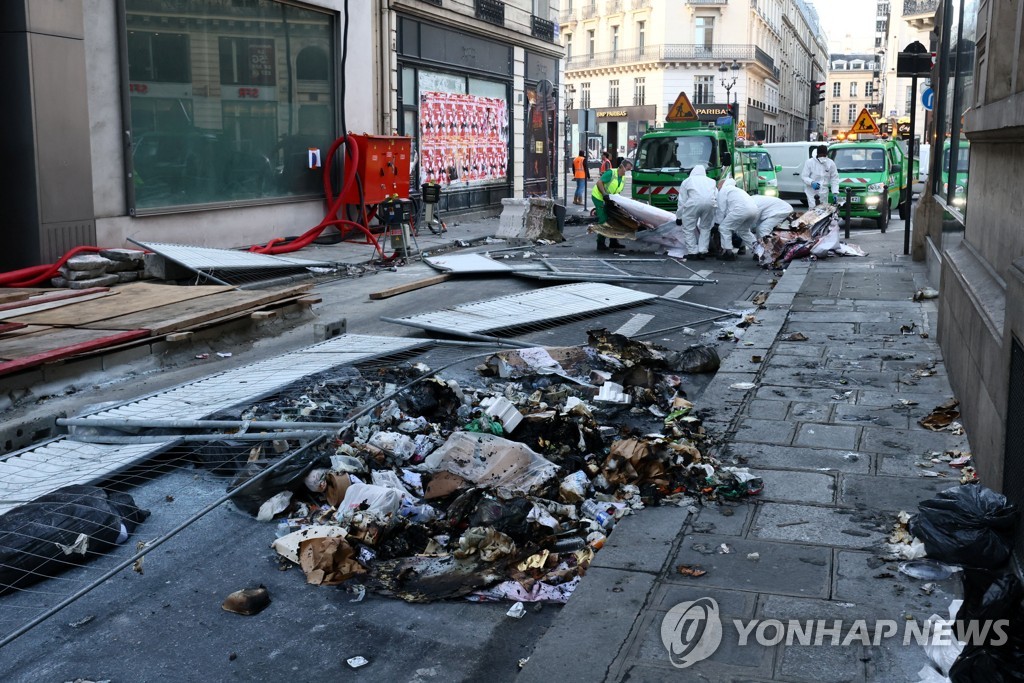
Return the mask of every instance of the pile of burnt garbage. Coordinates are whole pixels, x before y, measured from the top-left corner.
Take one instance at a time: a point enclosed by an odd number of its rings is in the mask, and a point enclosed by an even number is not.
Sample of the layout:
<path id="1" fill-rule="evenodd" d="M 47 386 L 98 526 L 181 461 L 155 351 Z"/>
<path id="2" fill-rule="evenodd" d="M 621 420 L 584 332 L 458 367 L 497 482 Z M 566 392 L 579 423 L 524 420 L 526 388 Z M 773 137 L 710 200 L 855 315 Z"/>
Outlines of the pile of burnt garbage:
<path id="1" fill-rule="evenodd" d="M 480 365 L 462 372 L 434 372 L 422 364 L 367 370 L 348 369 L 340 376 L 324 379 L 300 396 L 253 406 L 244 418 L 258 420 L 345 411 L 376 397 L 383 398 L 341 433 L 248 486 L 242 484 L 281 458 L 249 453 L 232 482 L 234 504 L 277 529 L 273 549 L 286 561 L 300 566 L 309 583 L 366 590 L 415 602 L 450 599 L 566 602 L 618 521 L 649 506 L 672 505 L 685 509 L 712 501 L 741 498 L 760 492 L 763 482 L 743 468 L 724 467 L 706 452 L 707 436 L 682 385 L 691 372 L 715 372 L 719 363 L 716 349 L 705 345 L 674 352 L 599 329 L 584 346 L 509 350 L 482 357 Z"/>

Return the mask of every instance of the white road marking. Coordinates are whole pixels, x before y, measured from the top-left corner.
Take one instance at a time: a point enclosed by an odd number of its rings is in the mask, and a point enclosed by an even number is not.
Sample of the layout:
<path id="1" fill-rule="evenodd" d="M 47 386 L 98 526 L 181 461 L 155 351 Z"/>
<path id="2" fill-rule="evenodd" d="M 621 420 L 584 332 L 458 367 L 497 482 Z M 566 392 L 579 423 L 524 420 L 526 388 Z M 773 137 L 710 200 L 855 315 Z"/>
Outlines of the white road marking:
<path id="1" fill-rule="evenodd" d="M 678 285 L 664 295 L 667 298 L 680 298 L 685 294 L 692 289 L 694 285 Z M 707 278 L 712 274 L 713 270 L 701 270 L 696 272 L 700 277 Z"/>
<path id="2" fill-rule="evenodd" d="M 654 318 L 654 315 L 641 313 L 632 315 L 630 319 L 617 329 L 614 333 L 630 337 L 636 334 Z"/>

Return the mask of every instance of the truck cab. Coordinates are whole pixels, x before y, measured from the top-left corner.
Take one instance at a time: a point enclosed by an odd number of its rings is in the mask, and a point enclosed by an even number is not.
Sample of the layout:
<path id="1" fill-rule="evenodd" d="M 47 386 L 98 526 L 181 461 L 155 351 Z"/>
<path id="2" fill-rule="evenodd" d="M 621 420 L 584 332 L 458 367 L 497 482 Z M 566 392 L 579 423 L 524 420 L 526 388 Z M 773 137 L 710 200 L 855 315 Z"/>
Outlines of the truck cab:
<path id="1" fill-rule="evenodd" d="M 743 150 L 744 154 L 754 161 L 757 181 L 758 193 L 766 196 L 779 197 L 777 173 L 783 168 L 775 165 L 768 150 L 762 147 L 750 147 Z"/>
<path id="2" fill-rule="evenodd" d="M 960 139 L 958 145 L 957 170 L 952 203 L 955 207 L 964 212 L 967 199 L 970 144 L 968 140 Z M 944 197 L 948 195 L 950 159 L 952 146 L 951 141 L 947 139 L 943 144 L 943 152 L 941 169 L 942 191 Z"/>
<path id="3" fill-rule="evenodd" d="M 888 225 L 891 209 L 898 207 L 900 218 L 906 219 L 910 206 L 910 193 L 907 181 L 911 170 L 902 148 L 896 141 L 883 139 L 836 143 L 829 148 L 829 157 L 835 162 L 839 176 L 840 195 L 844 197 L 847 188 L 851 189 L 850 216 L 874 219 L 879 229 L 884 233 Z"/>

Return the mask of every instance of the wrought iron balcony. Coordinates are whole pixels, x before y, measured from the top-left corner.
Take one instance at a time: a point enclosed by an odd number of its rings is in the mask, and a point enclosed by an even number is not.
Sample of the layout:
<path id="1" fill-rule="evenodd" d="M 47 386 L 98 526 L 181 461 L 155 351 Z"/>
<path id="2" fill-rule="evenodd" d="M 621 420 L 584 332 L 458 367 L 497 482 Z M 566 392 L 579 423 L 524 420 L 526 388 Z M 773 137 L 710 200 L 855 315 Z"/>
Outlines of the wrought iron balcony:
<path id="1" fill-rule="evenodd" d="M 695 44 L 664 44 L 597 53 L 591 56 L 585 55 L 574 56 L 568 59 L 567 70 L 577 70 L 586 68 L 647 62 L 680 61 L 724 62 L 735 60 L 742 62 L 756 61 L 774 74 L 776 69 L 773 58 L 755 45 L 731 44 L 722 44 L 710 46 Z"/>
<path id="2" fill-rule="evenodd" d="M 475 18 L 500 26 L 504 26 L 505 3 L 501 0 L 475 0 Z"/>
<path id="3" fill-rule="evenodd" d="M 555 23 L 541 18 L 537 16 L 531 16 L 531 32 L 532 36 L 549 42 L 554 42 L 555 32 Z"/>
<path id="4" fill-rule="evenodd" d="M 938 8 L 941 0 L 904 0 L 902 13 L 904 17 L 922 14 L 934 14 Z"/>

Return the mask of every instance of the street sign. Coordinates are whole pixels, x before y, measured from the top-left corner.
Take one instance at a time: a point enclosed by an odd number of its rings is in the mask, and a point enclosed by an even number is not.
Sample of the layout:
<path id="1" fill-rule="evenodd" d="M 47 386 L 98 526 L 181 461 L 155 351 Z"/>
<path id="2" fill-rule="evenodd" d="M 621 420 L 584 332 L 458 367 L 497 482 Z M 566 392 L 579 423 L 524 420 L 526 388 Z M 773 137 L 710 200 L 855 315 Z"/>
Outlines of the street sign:
<path id="1" fill-rule="evenodd" d="M 922 93 L 921 98 L 922 106 L 928 111 L 932 111 L 934 107 L 935 95 L 935 91 L 931 88 L 926 88 Z"/>
<path id="2" fill-rule="evenodd" d="M 880 135 L 880 129 L 865 107 L 861 111 L 855 122 L 850 130 L 851 133 L 858 134 L 869 134 Z"/>
<path id="3" fill-rule="evenodd" d="M 932 54 L 919 42 L 915 41 L 909 45 L 897 55 L 897 77 L 929 76 L 934 65 Z"/>
<path id="4" fill-rule="evenodd" d="M 684 92 L 680 92 L 665 118 L 667 122 L 695 122 L 699 121 L 699 117 L 690 101 Z"/>

